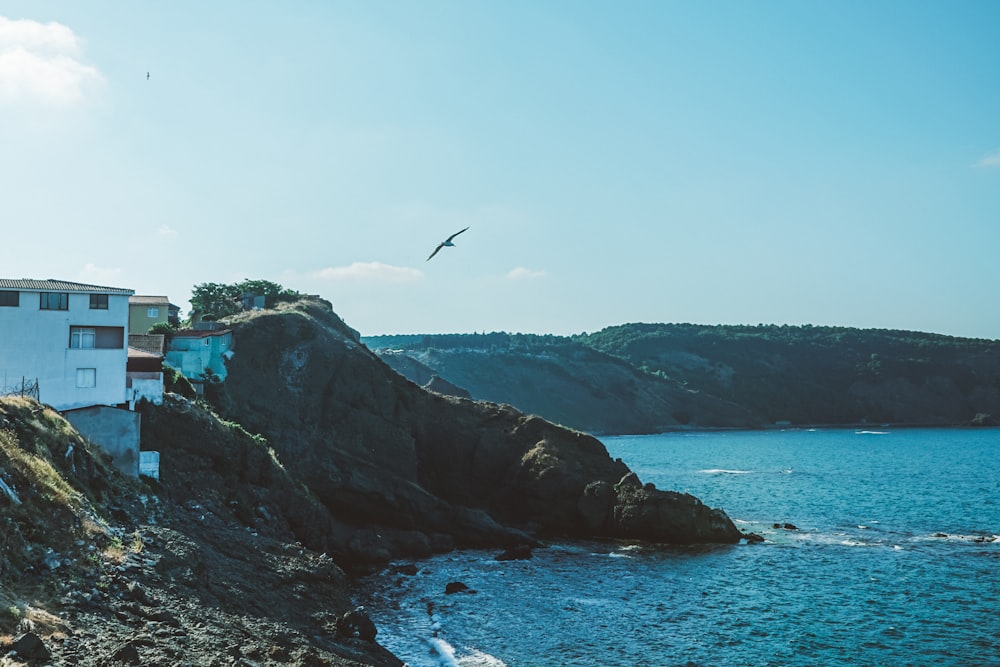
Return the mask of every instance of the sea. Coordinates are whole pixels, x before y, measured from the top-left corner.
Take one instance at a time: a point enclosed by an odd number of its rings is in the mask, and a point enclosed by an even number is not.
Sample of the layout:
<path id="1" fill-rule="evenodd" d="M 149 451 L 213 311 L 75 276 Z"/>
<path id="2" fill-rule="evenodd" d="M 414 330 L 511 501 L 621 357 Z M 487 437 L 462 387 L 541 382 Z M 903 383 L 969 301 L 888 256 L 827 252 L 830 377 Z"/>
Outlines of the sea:
<path id="1" fill-rule="evenodd" d="M 364 580 L 359 599 L 378 627 L 378 641 L 411 666 L 634 666 L 1000 665 L 1000 429 L 872 429 L 690 432 L 601 438 L 612 457 L 623 459 L 645 484 L 691 493 L 710 506 L 724 509 L 740 528 L 764 536 L 765 543 L 680 548 L 616 541 L 556 542 L 535 551 L 531 560 L 498 562 L 495 551 L 458 551 L 415 562 L 416 575 L 389 570 Z M 468 591 L 446 594 L 450 582 L 462 582 Z"/>

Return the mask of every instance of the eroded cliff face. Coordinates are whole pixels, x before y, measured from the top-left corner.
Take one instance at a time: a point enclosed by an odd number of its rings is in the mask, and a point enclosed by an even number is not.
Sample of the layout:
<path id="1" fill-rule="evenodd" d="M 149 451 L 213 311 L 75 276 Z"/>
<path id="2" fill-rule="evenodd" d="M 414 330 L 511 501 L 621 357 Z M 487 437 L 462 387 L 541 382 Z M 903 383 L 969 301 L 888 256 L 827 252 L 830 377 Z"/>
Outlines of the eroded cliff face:
<path id="1" fill-rule="evenodd" d="M 551 536 L 627 536 L 661 542 L 735 542 L 741 536 L 723 513 L 695 530 L 683 531 L 669 521 L 630 522 L 627 508 L 647 504 L 665 517 L 675 510 L 690 514 L 690 501 L 642 485 L 625 493 L 619 483 L 630 472 L 623 462 L 611 460 L 602 444 L 594 438 L 521 413 L 508 406 L 443 396 L 428 392 L 399 376 L 367 349 L 323 301 L 303 301 L 274 310 L 247 314 L 232 321 L 237 352 L 229 363 L 227 380 L 213 398 L 224 416 L 265 437 L 289 472 L 302 481 L 341 527 L 328 536 L 328 550 L 350 560 L 383 560 L 402 555 L 420 555 L 457 546 L 500 546 Z M 612 488 L 606 506 L 583 509 L 586 489 L 596 482 Z"/>

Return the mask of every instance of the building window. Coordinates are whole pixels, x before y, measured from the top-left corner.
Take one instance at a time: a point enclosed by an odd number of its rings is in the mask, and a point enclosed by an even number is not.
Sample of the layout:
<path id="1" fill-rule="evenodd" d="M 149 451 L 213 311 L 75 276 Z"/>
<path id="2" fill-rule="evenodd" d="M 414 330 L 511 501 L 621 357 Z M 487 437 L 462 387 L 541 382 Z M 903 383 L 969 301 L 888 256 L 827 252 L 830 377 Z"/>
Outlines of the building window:
<path id="1" fill-rule="evenodd" d="M 122 349 L 126 348 L 124 327 L 96 327 L 70 326 L 69 347 L 75 349 Z"/>
<path id="2" fill-rule="evenodd" d="M 151 307 L 147 309 L 147 317 L 152 318 L 159 318 L 159 309 L 155 307 Z"/>
<path id="3" fill-rule="evenodd" d="M 68 293 L 40 292 L 40 310 L 68 310 Z"/>
<path id="4" fill-rule="evenodd" d="M 108 310 L 108 294 L 90 294 L 90 309 L 95 309 Z"/>
<path id="5" fill-rule="evenodd" d="M 96 346 L 96 332 L 95 328 L 81 327 L 70 327 L 70 348 L 79 349 L 94 349 Z"/>
<path id="6" fill-rule="evenodd" d="M 19 307 L 19 291 L 0 291 L 0 307 Z"/>
<path id="7" fill-rule="evenodd" d="M 76 386 L 79 388 L 92 388 L 96 387 L 96 368 L 78 368 L 76 371 Z"/>

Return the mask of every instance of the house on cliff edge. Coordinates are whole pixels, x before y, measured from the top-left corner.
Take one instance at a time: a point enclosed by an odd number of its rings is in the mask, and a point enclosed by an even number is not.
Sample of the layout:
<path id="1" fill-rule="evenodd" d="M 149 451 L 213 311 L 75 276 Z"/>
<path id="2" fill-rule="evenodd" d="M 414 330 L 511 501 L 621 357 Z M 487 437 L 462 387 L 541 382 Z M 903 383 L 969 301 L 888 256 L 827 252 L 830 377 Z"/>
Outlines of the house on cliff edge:
<path id="1" fill-rule="evenodd" d="M 166 355 L 166 363 L 179 370 L 195 387 L 200 392 L 205 381 L 211 380 L 224 381 L 227 373 L 225 362 L 233 355 L 233 336 L 231 330 L 215 328 L 220 326 L 213 322 L 204 322 L 197 325 L 202 328 L 181 330 L 172 335 Z"/>
<path id="2" fill-rule="evenodd" d="M 130 390 L 127 372 L 129 357 L 127 337 L 130 289 L 92 285 L 52 279 L 0 279 L 0 394 L 21 393 L 28 394 L 58 411 L 83 435 L 108 451 L 120 470 L 136 477 L 139 473 L 140 443 L 139 415 L 129 409 L 134 404 L 135 392 Z"/>

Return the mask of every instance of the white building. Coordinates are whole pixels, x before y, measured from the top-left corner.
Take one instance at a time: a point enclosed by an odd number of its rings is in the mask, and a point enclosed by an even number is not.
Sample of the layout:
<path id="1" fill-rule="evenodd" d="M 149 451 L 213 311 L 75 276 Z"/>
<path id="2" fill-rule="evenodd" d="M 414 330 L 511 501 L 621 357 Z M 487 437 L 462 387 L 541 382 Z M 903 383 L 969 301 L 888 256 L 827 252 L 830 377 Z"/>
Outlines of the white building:
<path id="1" fill-rule="evenodd" d="M 129 318 L 129 298 L 134 292 L 128 289 L 96 286 L 56 280 L 0 279 L 0 393 L 37 381 L 39 400 L 60 411 L 93 406 L 117 406 L 127 403 L 127 333 Z"/>

